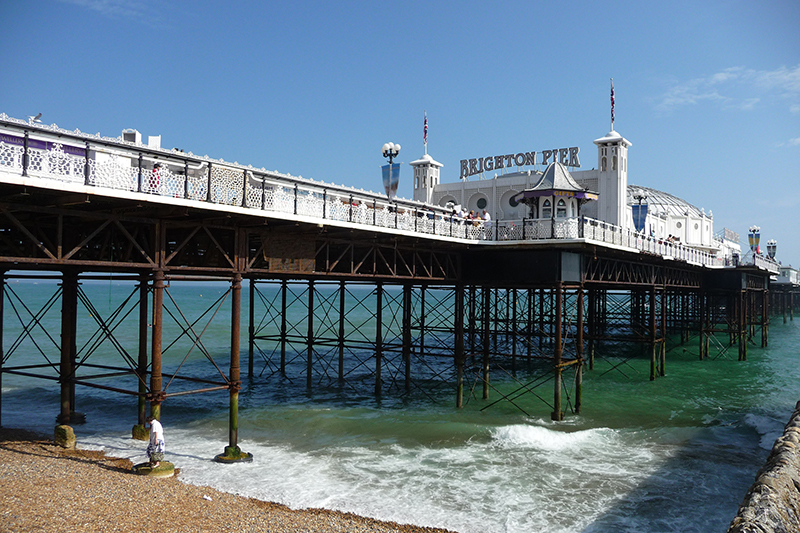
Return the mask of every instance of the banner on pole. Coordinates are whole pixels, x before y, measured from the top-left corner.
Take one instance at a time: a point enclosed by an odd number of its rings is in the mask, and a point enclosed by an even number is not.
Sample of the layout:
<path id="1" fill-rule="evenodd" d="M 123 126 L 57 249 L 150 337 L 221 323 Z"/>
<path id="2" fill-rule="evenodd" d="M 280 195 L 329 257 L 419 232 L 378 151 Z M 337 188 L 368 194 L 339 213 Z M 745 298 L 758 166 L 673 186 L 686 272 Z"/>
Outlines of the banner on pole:
<path id="1" fill-rule="evenodd" d="M 632 210 L 634 226 L 638 233 L 644 230 L 647 213 L 647 204 L 643 205 L 633 205 Z"/>
<path id="2" fill-rule="evenodd" d="M 400 166 L 399 162 L 382 166 L 383 182 L 388 198 L 392 201 L 396 196 L 399 182 Z"/>

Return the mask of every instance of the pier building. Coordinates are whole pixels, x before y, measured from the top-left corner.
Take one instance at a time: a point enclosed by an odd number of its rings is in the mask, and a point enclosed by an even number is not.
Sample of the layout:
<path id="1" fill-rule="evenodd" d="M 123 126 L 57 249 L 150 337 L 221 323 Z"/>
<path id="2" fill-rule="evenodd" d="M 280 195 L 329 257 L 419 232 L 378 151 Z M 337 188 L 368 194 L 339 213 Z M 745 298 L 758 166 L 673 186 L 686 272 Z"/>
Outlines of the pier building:
<path id="1" fill-rule="evenodd" d="M 599 169 L 574 177 L 568 165 L 578 166 L 579 153 L 570 149 L 548 150 L 541 168 L 482 182 L 440 183 L 441 164 L 428 156 L 414 162 L 415 198 L 390 200 L 384 195 L 162 148 L 159 138 L 145 145 L 134 131 L 118 137 L 100 137 L 0 115 L 0 290 L 1 374 L 53 381 L 60 389 L 59 423 L 79 421 L 77 387 L 94 387 L 129 396 L 137 403 L 139 425 L 149 412 L 157 416 L 173 397 L 226 392 L 230 399 L 228 458 L 238 455 L 238 398 L 243 387 L 277 378 L 302 382 L 310 392 L 321 382 L 341 382 L 355 388 L 369 382 L 375 396 L 425 394 L 432 385 L 451 389 L 457 407 L 473 399 L 491 408 L 497 400 L 529 412 L 535 408 L 519 399 L 526 395 L 560 421 L 567 412 L 581 412 L 583 373 L 601 362 L 618 370 L 620 345 L 641 346 L 649 365 L 651 381 L 666 375 L 667 356 L 677 343 L 701 360 L 712 355 L 746 361 L 748 344 L 768 342 L 770 276 L 779 275 L 779 266 L 771 257 L 753 254 L 749 261 L 736 261 L 711 239 L 712 218 L 663 193 L 646 189 L 664 208 L 647 214 L 646 230 L 634 228 L 627 174 L 628 141 L 613 132 L 597 140 Z M 178 288 L 186 282 L 222 282 L 227 290 L 196 317 L 185 314 Z M 100 279 L 123 281 L 131 290 L 112 313 L 99 310 L 83 286 Z M 51 279 L 58 282 L 46 303 L 28 302 L 11 280 Z M 230 345 L 222 352 L 207 349 L 204 334 L 214 320 L 230 329 Z M 537 370 L 534 380 L 520 380 L 512 393 L 500 393 L 489 376 L 516 378 L 522 365 Z M 466 172 L 529 160 L 525 153 L 466 162 Z M 497 217 L 468 222 L 452 212 L 456 203 L 483 211 L 483 199 Z M 200 376 L 186 372 L 182 362 L 200 352 L 212 371 Z M 687 230 L 676 242 L 658 235 L 689 223 L 697 220 L 697 234 Z M 365 323 L 349 324 L 356 310 L 371 310 Z M 99 346 L 109 347 L 114 363 L 97 359 Z M 139 332 L 133 342 L 121 339 L 122 330 Z M 247 353 L 247 369 L 243 380 L 240 357 Z"/>

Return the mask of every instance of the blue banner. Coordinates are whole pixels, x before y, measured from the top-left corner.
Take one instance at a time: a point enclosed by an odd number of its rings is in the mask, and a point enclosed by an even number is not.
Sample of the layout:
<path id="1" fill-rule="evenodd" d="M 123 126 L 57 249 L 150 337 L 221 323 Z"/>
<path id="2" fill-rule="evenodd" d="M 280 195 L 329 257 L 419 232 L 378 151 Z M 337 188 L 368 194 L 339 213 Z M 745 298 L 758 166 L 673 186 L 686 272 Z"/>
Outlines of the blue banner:
<path id="1" fill-rule="evenodd" d="M 395 163 L 390 165 L 388 164 L 382 166 L 383 183 L 387 195 L 390 200 L 393 200 L 396 196 L 399 181 L 400 167 L 400 163 Z"/>
<path id="2" fill-rule="evenodd" d="M 646 218 L 647 214 L 647 204 L 642 205 L 632 205 L 632 211 L 634 226 L 637 232 L 643 232 L 645 225 Z"/>

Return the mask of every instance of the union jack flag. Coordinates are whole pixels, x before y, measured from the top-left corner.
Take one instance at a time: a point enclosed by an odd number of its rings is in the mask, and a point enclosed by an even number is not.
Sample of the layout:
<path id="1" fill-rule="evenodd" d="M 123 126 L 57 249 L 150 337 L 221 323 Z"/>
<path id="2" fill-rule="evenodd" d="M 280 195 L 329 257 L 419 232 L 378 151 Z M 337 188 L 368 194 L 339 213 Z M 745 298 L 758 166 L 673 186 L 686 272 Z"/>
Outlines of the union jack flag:
<path id="1" fill-rule="evenodd" d="M 427 144 L 428 124 L 427 119 L 427 115 L 425 111 L 424 124 L 424 144 Z"/>

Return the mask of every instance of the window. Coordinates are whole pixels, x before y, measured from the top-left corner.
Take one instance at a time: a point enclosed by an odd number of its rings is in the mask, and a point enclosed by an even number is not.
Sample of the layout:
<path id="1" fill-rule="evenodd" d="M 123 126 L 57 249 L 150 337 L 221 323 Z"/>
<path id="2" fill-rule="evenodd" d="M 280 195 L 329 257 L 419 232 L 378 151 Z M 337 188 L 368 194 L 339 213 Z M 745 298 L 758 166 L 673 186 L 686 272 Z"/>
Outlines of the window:
<path id="1" fill-rule="evenodd" d="M 520 203 L 514 200 L 516 195 L 513 195 L 509 197 L 509 202 L 508 202 L 511 207 L 518 207 L 516 206 Z"/>
<path id="2" fill-rule="evenodd" d="M 565 218 L 567 215 L 567 210 L 565 201 L 562 199 L 560 199 L 557 204 L 556 215 L 557 218 Z"/>
<path id="3" fill-rule="evenodd" d="M 487 205 L 487 201 L 486 198 L 479 198 L 476 204 L 478 209 L 485 209 Z"/>
<path id="4" fill-rule="evenodd" d="M 606 170 L 607 172 L 607 158 L 605 157 L 603 157 L 601 161 L 601 171 L 605 172 Z"/>
<path id="5" fill-rule="evenodd" d="M 612 170 L 617 170 L 617 157 L 615 154 L 612 159 Z"/>
<path id="6" fill-rule="evenodd" d="M 551 218 L 552 212 L 552 210 L 550 200 L 546 199 L 543 204 L 542 207 L 542 217 L 540 218 Z"/>

